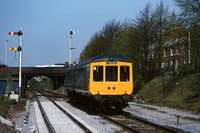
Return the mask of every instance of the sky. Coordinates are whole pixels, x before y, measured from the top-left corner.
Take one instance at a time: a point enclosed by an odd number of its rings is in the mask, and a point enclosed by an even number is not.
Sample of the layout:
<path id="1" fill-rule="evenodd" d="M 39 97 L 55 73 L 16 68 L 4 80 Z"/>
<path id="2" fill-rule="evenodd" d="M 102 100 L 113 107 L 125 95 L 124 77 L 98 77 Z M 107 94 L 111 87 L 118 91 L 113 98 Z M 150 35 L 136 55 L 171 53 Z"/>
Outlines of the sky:
<path id="1" fill-rule="evenodd" d="M 135 19 L 137 15 L 140 11 L 144 9 L 145 5 L 149 2 L 155 10 L 156 5 L 160 3 L 160 0 L 0 0 L 0 62 L 6 64 L 11 67 L 19 67 L 19 60 L 17 60 L 19 53 L 18 51 L 10 51 L 8 47 L 19 47 L 19 36 L 15 35 L 8 35 L 8 32 L 18 32 L 22 28 L 23 35 L 22 48 L 22 67 L 34 67 L 37 65 L 50 65 L 67 62 L 69 61 L 69 51 L 70 31 L 70 27 L 73 31 L 78 29 L 78 32 L 72 35 L 72 47 L 76 49 L 73 50 L 72 59 L 74 60 L 79 58 L 82 51 L 88 43 L 95 32 L 99 32 L 106 23 L 114 19 L 123 23 L 127 20 Z M 164 4 L 169 7 L 170 11 L 177 9 L 174 0 L 164 0 Z"/>

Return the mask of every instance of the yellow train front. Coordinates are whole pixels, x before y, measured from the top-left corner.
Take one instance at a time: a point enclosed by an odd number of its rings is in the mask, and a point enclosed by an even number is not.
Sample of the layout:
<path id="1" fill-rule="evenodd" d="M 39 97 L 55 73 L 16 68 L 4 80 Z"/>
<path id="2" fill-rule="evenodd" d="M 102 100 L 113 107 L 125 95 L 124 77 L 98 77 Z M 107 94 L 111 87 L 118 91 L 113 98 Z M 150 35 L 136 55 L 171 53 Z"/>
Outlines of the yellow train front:
<path id="1" fill-rule="evenodd" d="M 80 98 L 82 100 L 80 101 L 85 100 L 89 103 L 90 102 L 92 102 L 92 104 L 98 111 L 103 110 L 107 110 L 110 108 L 114 108 L 120 111 L 128 105 L 128 101 L 131 94 L 133 90 L 133 79 L 132 64 L 130 60 L 124 57 L 119 55 L 109 54 L 103 54 L 105 55 L 100 55 L 89 60 L 79 64 L 67 69 L 66 80 L 66 89 L 69 94 L 70 97 L 74 99 Z M 73 77 L 74 82 L 70 82 L 67 80 L 72 80 L 67 77 L 71 74 L 68 73 L 74 73 L 70 75 Z M 80 76 L 85 77 L 85 82 L 83 78 L 81 80 Z M 83 73 L 81 74 L 76 74 L 78 73 Z"/>

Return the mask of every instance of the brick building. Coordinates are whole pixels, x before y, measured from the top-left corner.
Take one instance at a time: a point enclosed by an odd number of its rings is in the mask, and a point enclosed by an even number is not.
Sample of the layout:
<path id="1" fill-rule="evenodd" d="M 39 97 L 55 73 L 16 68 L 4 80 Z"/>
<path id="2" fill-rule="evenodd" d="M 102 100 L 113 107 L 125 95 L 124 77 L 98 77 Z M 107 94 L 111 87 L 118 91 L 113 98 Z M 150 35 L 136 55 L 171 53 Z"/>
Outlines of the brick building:
<path id="1" fill-rule="evenodd" d="M 162 62 L 161 66 L 163 67 L 167 67 L 168 72 L 169 71 L 173 71 L 176 72 L 178 67 L 184 65 L 182 64 L 187 64 L 189 61 L 189 56 L 188 56 L 190 52 L 189 46 L 188 39 L 187 37 L 180 37 L 182 38 L 177 38 L 173 39 L 173 38 L 169 40 L 163 45 Z"/>

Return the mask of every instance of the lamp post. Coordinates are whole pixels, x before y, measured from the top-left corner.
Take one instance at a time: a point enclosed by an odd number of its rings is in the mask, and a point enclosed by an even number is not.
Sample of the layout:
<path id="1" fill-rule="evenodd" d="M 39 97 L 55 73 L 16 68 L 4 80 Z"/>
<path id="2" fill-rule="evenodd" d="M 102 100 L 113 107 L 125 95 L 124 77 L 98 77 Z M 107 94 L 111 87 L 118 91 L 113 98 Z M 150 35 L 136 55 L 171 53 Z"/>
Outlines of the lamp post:
<path id="1" fill-rule="evenodd" d="M 72 49 L 76 49 L 74 48 L 72 48 L 72 34 L 76 33 L 77 31 L 78 33 L 78 30 L 72 31 L 70 28 L 70 42 L 69 55 L 69 65 L 71 68 L 72 60 Z"/>

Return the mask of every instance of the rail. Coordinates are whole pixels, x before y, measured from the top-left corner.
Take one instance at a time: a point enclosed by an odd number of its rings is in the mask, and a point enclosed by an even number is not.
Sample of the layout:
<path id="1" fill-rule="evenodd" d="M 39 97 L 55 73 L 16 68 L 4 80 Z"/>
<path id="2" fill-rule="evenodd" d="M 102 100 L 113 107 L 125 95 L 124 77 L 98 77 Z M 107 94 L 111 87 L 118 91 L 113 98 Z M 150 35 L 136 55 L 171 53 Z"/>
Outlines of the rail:
<path id="1" fill-rule="evenodd" d="M 46 94 L 42 93 L 42 95 L 46 97 L 57 107 L 65 114 L 73 121 L 75 122 L 73 123 L 75 123 L 87 133 L 90 133 L 99 132 L 97 131 L 93 128 L 88 125 L 87 126 L 85 122 L 81 120 L 76 117 L 75 117 L 64 109 L 52 99 L 48 96 Z"/>
<path id="2" fill-rule="evenodd" d="M 38 95 L 34 92 L 38 105 L 40 109 L 41 113 L 46 125 L 49 132 L 52 133 L 56 133 L 54 128 L 53 127 L 53 126 L 49 120 L 45 112 L 45 111 L 42 106 L 38 98 Z"/>
<path id="3" fill-rule="evenodd" d="M 99 113 L 100 116 L 118 125 L 119 125 L 126 130 L 130 131 L 131 132 L 139 133 L 144 132 L 159 132 L 172 133 L 176 133 L 185 132 L 183 133 L 187 132 L 183 130 L 178 130 L 172 129 L 169 127 L 162 125 L 157 124 L 149 121 L 132 115 L 126 112 L 124 112 L 120 115 L 106 115 Z"/>

